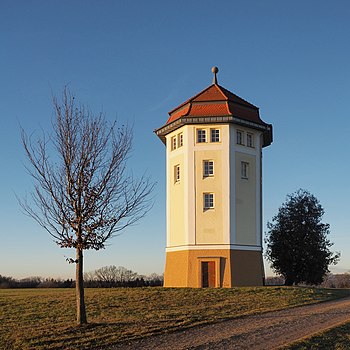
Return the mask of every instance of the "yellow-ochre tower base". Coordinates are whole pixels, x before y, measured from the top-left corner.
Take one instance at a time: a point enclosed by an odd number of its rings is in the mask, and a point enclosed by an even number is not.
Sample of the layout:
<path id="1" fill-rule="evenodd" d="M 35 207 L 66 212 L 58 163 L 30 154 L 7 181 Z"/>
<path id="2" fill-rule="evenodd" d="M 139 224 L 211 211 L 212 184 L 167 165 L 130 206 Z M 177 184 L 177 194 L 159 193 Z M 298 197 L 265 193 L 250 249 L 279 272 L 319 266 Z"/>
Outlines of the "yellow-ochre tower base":
<path id="1" fill-rule="evenodd" d="M 194 288 L 209 287 L 218 288 L 220 287 L 227 288 L 239 286 L 262 286 L 264 283 L 264 274 L 262 254 L 260 251 L 234 250 L 230 249 L 221 249 L 219 250 L 185 250 L 170 252 L 166 252 L 166 262 L 164 278 L 164 287 L 190 287 Z"/>

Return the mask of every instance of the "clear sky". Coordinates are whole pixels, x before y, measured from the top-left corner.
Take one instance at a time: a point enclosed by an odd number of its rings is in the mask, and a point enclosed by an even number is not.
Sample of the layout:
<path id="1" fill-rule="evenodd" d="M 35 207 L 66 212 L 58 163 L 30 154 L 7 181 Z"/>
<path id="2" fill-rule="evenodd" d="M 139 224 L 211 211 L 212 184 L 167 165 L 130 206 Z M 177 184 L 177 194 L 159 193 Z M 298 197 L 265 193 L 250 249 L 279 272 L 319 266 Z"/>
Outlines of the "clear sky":
<path id="1" fill-rule="evenodd" d="M 349 145 L 350 125 L 349 109 L 350 95 L 350 3 L 346 0 L 307 0 L 284 1 L 278 0 L 177 1 L 57 0 L 48 1 L 2 0 L 0 4 L 0 220 L 0 274 L 19 278 L 36 275 L 69 278 L 74 276 L 74 267 L 66 263 L 65 257 L 75 256 L 73 251 L 59 248 L 45 231 L 21 212 L 14 193 L 22 195 L 31 190 L 32 183 L 23 166 L 25 160 L 19 134 L 19 124 L 28 131 L 49 130 L 52 116 L 51 93 L 59 95 L 66 83 L 80 101 L 96 112 L 104 111 L 108 118 L 134 123 L 134 146 L 129 165 L 137 173 L 148 172 L 156 182 L 154 207 L 145 219 L 109 242 L 107 249 L 85 253 L 85 270 L 89 271 L 108 265 L 121 265 L 143 274 L 163 272 L 165 257 L 165 147 L 152 131 L 166 123 L 169 111 L 211 84 L 211 66 L 219 66 L 219 84 L 259 107 L 262 119 L 274 126 L 274 143 L 263 152 L 264 229 L 288 194 L 302 187 L 314 194 L 325 208 L 324 221 L 331 224 L 330 240 L 335 243 L 332 249 L 342 252 L 341 260 L 333 272 L 350 271 Z"/>

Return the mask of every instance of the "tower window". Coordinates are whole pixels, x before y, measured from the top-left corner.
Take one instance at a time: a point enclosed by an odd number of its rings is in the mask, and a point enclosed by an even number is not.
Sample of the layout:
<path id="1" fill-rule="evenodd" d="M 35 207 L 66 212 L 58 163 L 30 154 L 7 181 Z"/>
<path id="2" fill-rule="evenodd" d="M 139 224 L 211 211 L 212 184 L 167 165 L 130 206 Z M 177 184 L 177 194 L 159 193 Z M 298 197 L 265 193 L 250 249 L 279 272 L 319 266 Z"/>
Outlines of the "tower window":
<path id="1" fill-rule="evenodd" d="M 245 162 L 242 161 L 241 164 L 241 178 L 244 179 L 248 179 L 249 173 L 249 163 Z"/>
<path id="2" fill-rule="evenodd" d="M 211 129 L 211 142 L 220 142 L 220 130 L 218 129 Z"/>
<path id="3" fill-rule="evenodd" d="M 254 148 L 254 135 L 250 133 L 247 133 L 247 146 L 253 148 Z"/>
<path id="4" fill-rule="evenodd" d="M 240 145 L 241 145 L 245 144 L 243 142 L 243 133 L 244 135 L 243 131 L 237 130 L 236 133 L 236 143 Z"/>
<path id="5" fill-rule="evenodd" d="M 174 168 L 174 181 L 175 183 L 180 181 L 180 165 L 175 165 Z"/>
<path id="6" fill-rule="evenodd" d="M 206 177 L 213 176 L 214 174 L 214 161 L 210 160 L 204 160 L 203 165 L 203 176 Z"/>
<path id="7" fill-rule="evenodd" d="M 212 193 L 204 193 L 204 199 L 203 197 L 204 203 L 204 208 L 205 210 L 214 208 L 214 194 Z"/>
<path id="8" fill-rule="evenodd" d="M 206 142 L 206 130 L 204 129 L 197 129 L 197 142 L 200 143 Z"/>
<path id="9" fill-rule="evenodd" d="M 182 147 L 183 145 L 183 133 L 179 133 L 178 138 L 178 147 Z"/>
<path id="10" fill-rule="evenodd" d="M 177 148 L 177 140 L 176 136 L 175 136 L 171 138 L 171 149 L 174 150 Z"/>

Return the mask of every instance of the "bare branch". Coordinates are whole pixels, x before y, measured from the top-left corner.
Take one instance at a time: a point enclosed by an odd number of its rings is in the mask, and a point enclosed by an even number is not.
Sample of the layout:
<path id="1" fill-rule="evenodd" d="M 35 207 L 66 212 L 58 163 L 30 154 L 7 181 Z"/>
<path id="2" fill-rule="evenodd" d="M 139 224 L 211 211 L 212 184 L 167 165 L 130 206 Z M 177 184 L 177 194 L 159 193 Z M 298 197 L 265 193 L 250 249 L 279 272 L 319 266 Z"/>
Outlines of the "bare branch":
<path id="1" fill-rule="evenodd" d="M 19 201 L 23 210 L 51 234 L 61 247 L 66 247 L 98 250 L 104 247 L 107 240 L 130 225 L 134 224 L 144 216 L 152 206 L 150 195 L 155 186 L 149 178 L 143 175 L 139 180 L 127 174 L 126 165 L 132 146 L 132 128 L 126 125 L 109 124 L 101 113 L 96 116 L 85 106 L 77 104 L 73 96 L 65 87 L 61 103 L 55 96 L 52 101 L 56 118 L 53 122 L 53 133 L 50 137 L 44 134 L 35 138 L 33 134 L 29 136 L 21 128 L 21 139 L 29 164 L 26 168 L 35 183 L 34 189 L 29 196 Z"/>

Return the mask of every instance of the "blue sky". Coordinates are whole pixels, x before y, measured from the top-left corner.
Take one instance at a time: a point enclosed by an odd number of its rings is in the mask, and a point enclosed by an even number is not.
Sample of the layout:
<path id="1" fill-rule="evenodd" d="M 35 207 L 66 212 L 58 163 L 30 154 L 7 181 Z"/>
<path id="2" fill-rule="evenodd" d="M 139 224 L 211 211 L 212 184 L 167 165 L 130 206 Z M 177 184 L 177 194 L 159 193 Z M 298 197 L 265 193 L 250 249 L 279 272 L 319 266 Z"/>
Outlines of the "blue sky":
<path id="1" fill-rule="evenodd" d="M 10 1 L 0 1 L 0 194 L 0 274 L 19 278 L 36 275 L 67 278 L 74 276 L 74 267 L 66 263 L 65 258 L 74 255 L 72 251 L 59 248 L 45 231 L 21 212 L 14 193 L 22 195 L 31 189 L 32 183 L 23 166 L 25 160 L 19 134 L 19 124 L 28 131 L 49 130 L 52 117 L 52 94 L 59 95 L 66 83 L 82 103 L 87 104 L 95 112 L 103 111 L 111 120 L 117 117 L 120 122 L 134 123 L 134 146 L 129 165 L 136 173 L 148 172 L 157 183 L 154 208 L 142 222 L 110 241 L 106 250 L 85 253 L 85 270 L 89 271 L 108 265 L 122 265 L 143 274 L 163 272 L 165 255 L 165 148 L 152 131 L 166 123 L 169 111 L 211 84 L 211 66 L 219 66 L 219 84 L 259 107 L 262 119 L 274 126 L 274 143 L 264 150 L 263 178 L 264 204 L 264 229 L 288 194 L 302 187 L 314 194 L 325 208 L 324 221 L 331 224 L 330 240 L 335 243 L 333 249 L 342 253 L 341 260 L 333 272 L 350 271 L 349 150 L 350 120 L 349 115 L 350 87 L 350 3 L 344 0 L 330 1 L 317 0 L 287 2 L 278 0 L 219 1 L 86 1 Z"/>

